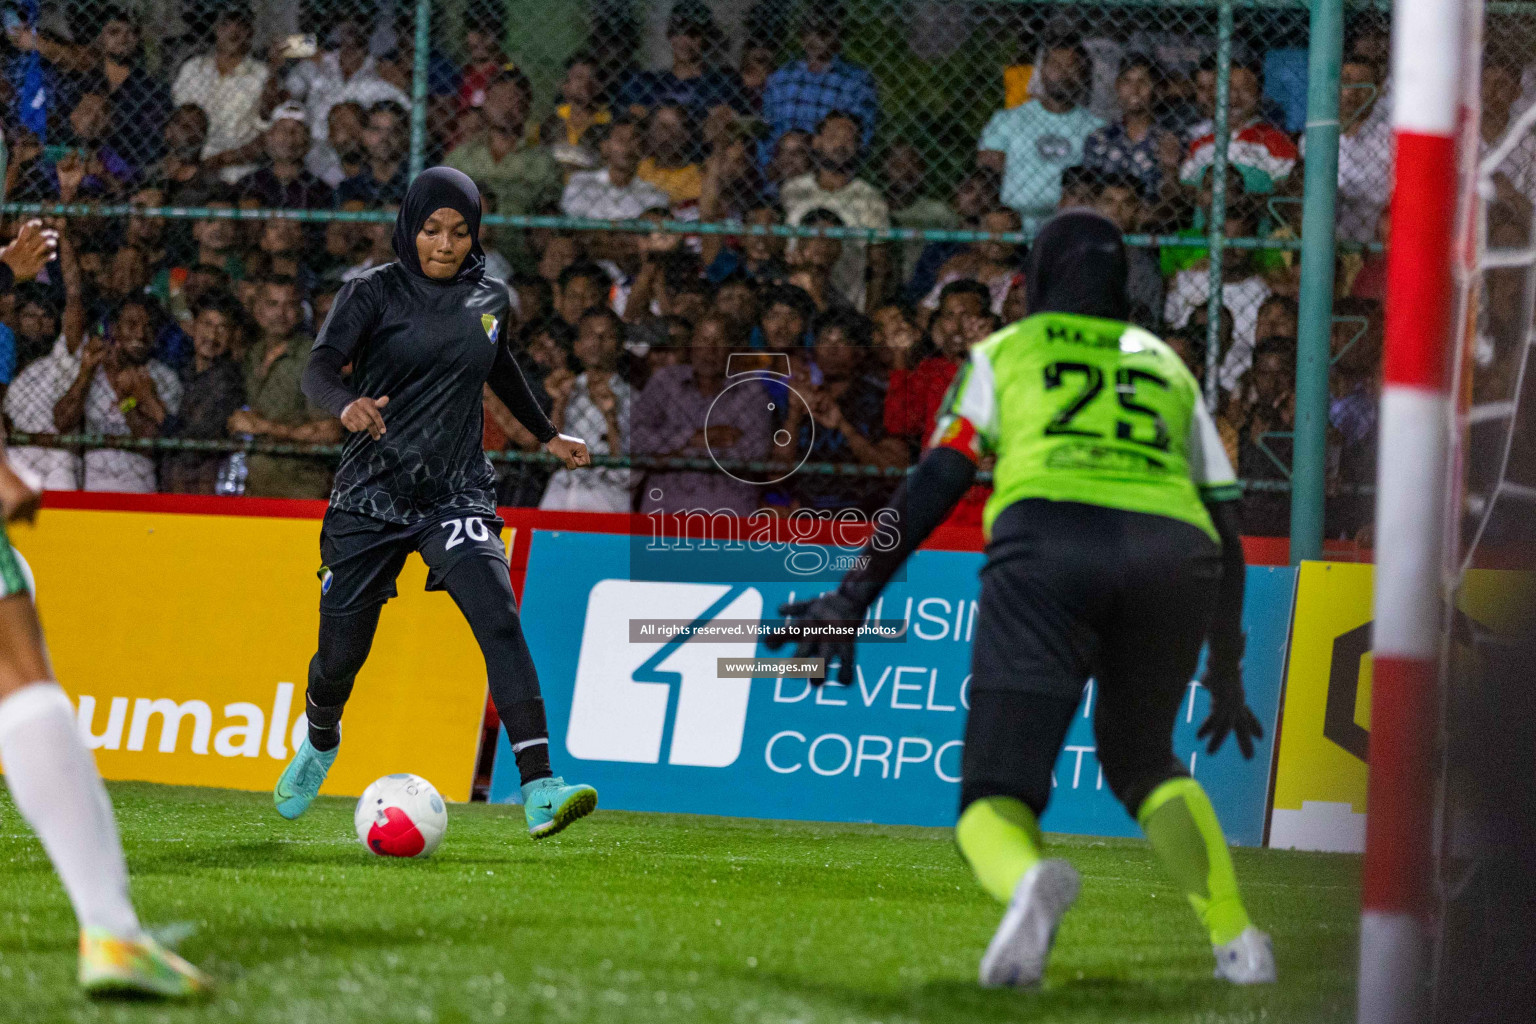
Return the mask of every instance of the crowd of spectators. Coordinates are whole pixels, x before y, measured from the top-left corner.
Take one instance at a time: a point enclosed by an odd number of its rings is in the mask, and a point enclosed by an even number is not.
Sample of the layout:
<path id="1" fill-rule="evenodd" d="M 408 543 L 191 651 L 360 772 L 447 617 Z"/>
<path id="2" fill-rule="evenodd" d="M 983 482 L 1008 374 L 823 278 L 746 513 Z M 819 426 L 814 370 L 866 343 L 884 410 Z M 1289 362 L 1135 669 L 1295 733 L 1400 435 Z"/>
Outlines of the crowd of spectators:
<path id="1" fill-rule="evenodd" d="M 998 79 L 1009 99 L 972 135 L 965 166 L 946 175 L 925 140 L 885 134 L 881 72 L 847 58 L 841 4 L 813 4 L 788 37 L 725 39 L 706 4 L 677 0 L 666 21 L 670 63 L 637 69 L 597 27 L 546 97 L 502 49 L 507 26 L 469 11 L 454 61 L 434 49 L 428 60 L 428 156 L 474 177 L 490 212 L 613 221 L 668 220 L 861 229 L 922 228 L 1029 234 L 1058 208 L 1091 206 L 1133 236 L 1182 236 L 1176 245 L 1133 244 L 1130 287 L 1134 319 L 1169 339 L 1202 383 L 1213 366 L 1221 434 L 1243 478 L 1269 483 L 1249 493 L 1247 530 L 1285 533 L 1300 272 L 1294 249 L 1223 247 L 1220 321 L 1209 330 L 1216 64 L 1200 41 L 1044 33 Z M 740 459 L 752 472 L 606 467 L 574 474 L 516 461 L 503 464 L 503 501 L 558 510 L 872 508 L 891 490 L 891 476 L 789 473 L 803 461 L 892 469 L 910 464 L 932 428 L 936 408 L 972 343 L 1024 315 L 1026 245 L 1010 241 L 902 242 L 603 229 L 486 228 L 482 236 L 492 273 L 507 280 L 524 369 L 555 422 L 603 455 Z M 68 31 L 21 23 L 7 31 L 7 196 L 16 200 L 390 212 L 408 187 L 413 23 L 346 13 L 316 24 L 317 53 L 282 36 L 258 53 L 251 10 L 225 2 L 203 36 L 162 46 L 151 74 L 135 16 L 107 6 Z M 332 444 L 341 424 L 308 405 L 298 387 L 310 343 L 342 282 L 392 257 L 388 222 L 135 218 L 62 221 L 61 258 L 0 313 L 0 388 L 12 432 Z M 1330 533 L 1353 537 L 1368 527 L 1367 504 L 1345 499 L 1373 477 L 1384 272 L 1380 247 L 1348 245 L 1339 256 L 1330 431 Z M 1298 236 L 1302 152 L 1292 100 L 1265 85 L 1283 50 L 1239 57 L 1230 76 L 1224 235 L 1291 240 Z M 325 497 L 331 472 L 324 456 L 253 453 L 234 475 L 225 453 L 19 446 L 12 453 L 58 488 Z M 1338 237 L 1346 243 L 1387 242 L 1390 163 L 1384 21 L 1368 14 L 1352 26 L 1342 73 Z M 1489 232 L 1522 243 L 1536 195 L 1536 144 L 1515 150 L 1496 176 Z M 1527 68 L 1493 59 L 1483 70 L 1483 142 L 1490 147 L 1536 95 Z M 487 394 L 487 450 L 536 452 L 536 440 Z M 1495 317 L 1478 357 L 1492 375 L 1510 359 L 1520 327 Z M 957 522 L 979 519 L 982 489 L 957 510 Z M 732 388 L 744 371 L 766 382 Z"/>

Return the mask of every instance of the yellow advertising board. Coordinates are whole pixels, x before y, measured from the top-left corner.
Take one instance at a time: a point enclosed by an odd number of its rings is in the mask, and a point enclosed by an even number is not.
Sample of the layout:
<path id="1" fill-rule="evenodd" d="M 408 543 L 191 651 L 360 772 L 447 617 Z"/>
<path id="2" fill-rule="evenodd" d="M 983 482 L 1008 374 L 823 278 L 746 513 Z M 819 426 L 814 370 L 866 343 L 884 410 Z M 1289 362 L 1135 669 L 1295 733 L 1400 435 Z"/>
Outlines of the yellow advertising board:
<path id="1" fill-rule="evenodd" d="M 1307 562 L 1300 569 L 1276 761 L 1268 846 L 1358 853 L 1364 850 L 1371 690 L 1371 630 L 1373 611 L 1373 569 L 1371 565 Z M 1476 569 L 1467 572 L 1456 595 L 1457 613 L 1467 628 L 1507 634 L 1530 626 L 1519 618 L 1536 593 L 1536 576 L 1524 571 Z"/>
<path id="2" fill-rule="evenodd" d="M 60 683 L 77 702 L 81 726 L 104 777 L 256 790 L 270 789 L 302 734 L 307 667 L 316 645 L 319 595 L 318 519 L 48 509 L 34 527 L 13 527 L 12 540 L 35 570 L 39 608 Z M 423 592 L 427 568 L 413 555 L 399 579 L 400 597 L 386 604 L 369 660 L 359 676 L 345 716 L 343 748 L 322 793 L 355 796 L 381 775 L 409 770 L 430 780 L 452 801 L 470 798 L 486 698 L 486 669 L 470 630 L 447 594 Z"/>
<path id="3" fill-rule="evenodd" d="M 1305 561 L 1300 567 L 1280 730 L 1268 843 L 1273 847 L 1356 852 L 1364 849 L 1371 668 L 1370 647 L 1374 569 L 1369 565 Z"/>

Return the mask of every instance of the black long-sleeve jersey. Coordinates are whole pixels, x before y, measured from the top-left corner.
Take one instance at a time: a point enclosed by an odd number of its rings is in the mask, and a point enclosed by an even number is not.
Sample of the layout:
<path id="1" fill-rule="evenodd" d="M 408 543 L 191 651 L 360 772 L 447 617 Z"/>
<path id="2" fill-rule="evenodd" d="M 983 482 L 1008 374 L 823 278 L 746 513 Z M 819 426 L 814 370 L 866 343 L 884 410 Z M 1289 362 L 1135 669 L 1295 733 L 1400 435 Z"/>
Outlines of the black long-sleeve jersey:
<path id="1" fill-rule="evenodd" d="M 495 514 L 495 474 L 483 450 L 483 387 L 485 383 L 541 442 L 555 437 L 556 430 L 535 399 L 509 348 L 508 299 L 505 283 L 485 276 L 449 285 L 415 276 L 395 262 L 368 271 L 343 287 L 319 333 L 304 379 L 305 394 L 336 416 L 356 397 L 390 398 L 382 412 L 387 432 L 376 442 L 365 430 L 348 436 L 330 499 L 331 506 L 395 523 L 413 523 L 451 511 Z M 351 380 L 344 382 L 339 370 L 352 361 Z"/>

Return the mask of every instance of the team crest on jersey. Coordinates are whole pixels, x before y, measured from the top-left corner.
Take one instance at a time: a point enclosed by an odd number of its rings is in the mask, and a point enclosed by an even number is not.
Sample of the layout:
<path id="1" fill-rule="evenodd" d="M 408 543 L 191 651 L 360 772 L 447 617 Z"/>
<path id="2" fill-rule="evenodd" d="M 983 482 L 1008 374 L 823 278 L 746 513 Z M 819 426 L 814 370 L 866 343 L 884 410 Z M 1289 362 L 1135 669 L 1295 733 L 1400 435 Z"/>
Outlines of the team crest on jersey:
<path id="1" fill-rule="evenodd" d="M 331 587 L 333 582 L 333 573 L 328 567 L 323 566 L 318 570 L 317 575 L 321 582 L 322 596 L 326 595 Z"/>
<path id="2" fill-rule="evenodd" d="M 481 319 L 482 325 L 490 341 L 494 343 L 498 340 L 499 324 L 497 318 L 490 314 L 482 314 Z"/>

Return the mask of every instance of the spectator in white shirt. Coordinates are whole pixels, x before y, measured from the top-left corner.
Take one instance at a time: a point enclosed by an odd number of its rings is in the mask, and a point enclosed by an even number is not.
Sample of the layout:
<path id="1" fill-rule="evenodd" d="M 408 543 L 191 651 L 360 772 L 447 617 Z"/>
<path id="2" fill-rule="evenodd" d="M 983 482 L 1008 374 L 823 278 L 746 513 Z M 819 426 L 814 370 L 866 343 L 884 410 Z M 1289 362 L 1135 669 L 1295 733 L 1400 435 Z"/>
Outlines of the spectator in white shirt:
<path id="1" fill-rule="evenodd" d="M 599 149 L 605 165 L 602 170 L 573 174 L 562 194 L 561 209 L 566 216 L 615 220 L 634 220 L 650 209 L 670 209 L 670 198 L 663 190 L 636 177 L 641 158 L 642 131 L 639 121 L 628 115 L 620 114 L 602 130 Z"/>
<path id="2" fill-rule="evenodd" d="M 179 411 L 182 387 L 174 371 L 149 355 L 153 345 L 149 299 L 136 296 L 123 300 L 108 321 L 108 339 L 91 338 L 82 349 L 78 374 L 54 407 L 54 421 L 61 432 L 83 431 L 94 434 L 148 438 L 159 436 L 166 422 Z M 84 490 L 146 493 L 156 491 L 155 459 L 133 451 L 101 449 L 87 452 L 84 459 Z"/>
<path id="3" fill-rule="evenodd" d="M 1249 249 L 1222 248 L 1222 303 L 1232 314 L 1234 326 L 1232 345 L 1220 361 L 1219 384 L 1224 391 L 1231 391 L 1251 365 L 1260 308 L 1272 291 L 1252 262 Z M 1165 302 L 1164 319 L 1168 327 L 1178 331 L 1185 326 L 1195 308 L 1206 307 L 1210 294 L 1210 272 L 1206 260 L 1198 265 L 1178 273 L 1170 284 Z M 1253 237 L 1257 227 L 1258 208 L 1250 201 L 1240 201 L 1228 208 L 1224 233 L 1227 238 Z"/>
<path id="4" fill-rule="evenodd" d="M 252 16 L 248 7 L 237 2 L 221 9 L 214 25 L 214 52 L 189 58 L 181 66 L 171 90 L 175 107 L 193 103 L 205 111 L 209 128 L 203 150 L 204 165 L 219 172 L 224 181 L 231 184 L 254 169 L 254 161 L 259 157 L 262 128 L 261 103 L 270 68 L 251 56 Z"/>
<path id="5" fill-rule="evenodd" d="M 1375 62 L 1356 54 L 1345 57 L 1341 70 L 1339 117 L 1340 126 L 1336 225 L 1338 238 L 1354 242 L 1369 242 L 1374 238 L 1379 217 L 1389 198 L 1391 185 L 1393 136 L 1390 121 L 1380 103 L 1381 69 Z M 1307 153 L 1303 136 L 1300 147 L 1302 158 Z"/>
<path id="6" fill-rule="evenodd" d="M 561 210 L 567 216 L 611 220 L 634 220 L 651 210 L 670 211 L 671 201 L 667 193 L 636 176 L 641 159 L 642 130 L 640 121 L 627 114 L 616 114 L 611 124 L 590 130 L 600 136 L 599 150 L 605 165 L 601 170 L 573 174 L 562 193 Z M 627 232 L 597 232 L 589 238 L 589 254 L 621 277 L 617 264 L 631 261 L 635 254 L 636 237 Z"/>
<path id="7" fill-rule="evenodd" d="M 60 433 L 54 422 L 54 406 L 67 392 L 80 373 L 80 337 L 71 345 L 61 332 L 50 353 L 32 362 L 17 375 L 4 397 L 4 414 L 15 430 L 31 434 L 50 435 Z M 24 467 L 41 478 L 43 488 L 50 490 L 73 490 L 80 486 L 81 457 L 66 449 L 28 446 L 8 447 L 7 454 L 13 466 Z"/>
<path id="8" fill-rule="evenodd" d="M 889 207 L 878 189 L 856 175 L 862 161 L 860 142 L 862 129 L 858 117 L 844 111 L 832 111 L 821 120 L 813 140 L 814 169 L 810 173 L 785 181 L 779 191 L 788 224 L 801 226 L 814 210 L 829 210 L 846 226 L 857 228 L 890 228 Z M 858 310 L 879 307 L 888 291 L 889 262 L 888 245 L 846 241 L 832 273 L 833 286 Z"/>
<path id="9" fill-rule="evenodd" d="M 628 452 L 632 389 L 615 369 L 624 338 L 625 323 L 606 305 L 593 305 L 581 315 L 573 350 L 584 371 L 574 376 L 563 370 L 552 371 L 543 384 L 553 399 L 552 420 L 560 432 L 584 438 L 593 455 L 620 455 Z M 615 467 L 592 467 L 577 473 L 562 469 L 553 474 L 539 508 L 550 510 L 613 512 L 632 512 L 630 471 Z"/>
<path id="10" fill-rule="evenodd" d="M 296 61 L 280 81 L 275 77 L 268 81 L 263 102 L 264 109 L 275 109 L 278 103 L 294 100 L 304 106 L 312 136 L 316 140 L 312 151 L 320 151 L 329 133 L 329 115 L 332 107 L 341 102 L 355 102 L 366 111 L 379 101 L 390 100 L 408 109 L 412 102 L 405 93 L 379 76 L 375 58 L 369 54 L 367 32 L 356 17 L 344 15 L 331 27 L 329 40 L 336 48 L 307 59 Z"/>
<path id="11" fill-rule="evenodd" d="M 41 311 L 50 330 L 57 328 L 60 332 L 49 353 L 30 359 L 6 390 L 3 408 L 6 418 L 17 431 L 48 436 L 62 432 L 55 422 L 55 408 L 80 373 L 80 348 L 85 335 L 86 314 L 81 271 L 69 232 L 60 232 L 57 265 L 65 293 L 65 305 L 61 316 L 48 309 Z M 71 490 L 80 488 L 81 460 L 77 453 L 59 448 L 21 446 L 9 448 L 8 454 L 12 464 L 25 467 L 40 477 L 44 489 Z M 20 311 L 23 339 L 33 333 L 26 330 L 32 303 L 23 301 Z"/>

